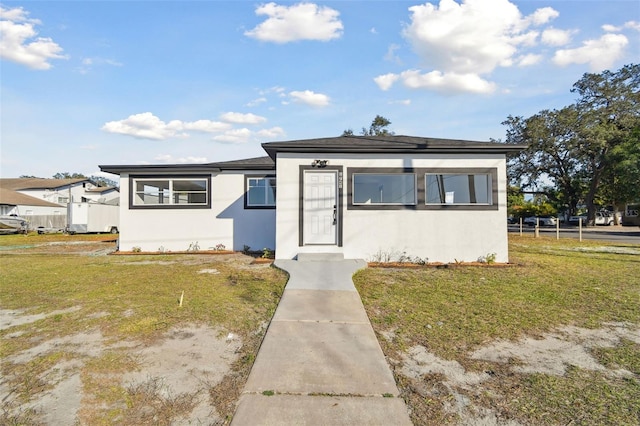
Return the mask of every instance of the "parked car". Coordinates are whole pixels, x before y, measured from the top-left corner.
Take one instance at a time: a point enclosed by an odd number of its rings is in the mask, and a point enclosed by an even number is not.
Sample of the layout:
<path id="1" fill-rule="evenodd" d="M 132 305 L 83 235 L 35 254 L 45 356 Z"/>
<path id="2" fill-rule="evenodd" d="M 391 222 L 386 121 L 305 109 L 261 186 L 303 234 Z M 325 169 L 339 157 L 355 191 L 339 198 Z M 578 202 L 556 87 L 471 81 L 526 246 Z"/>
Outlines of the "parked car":
<path id="1" fill-rule="evenodd" d="M 614 218 L 613 214 L 607 211 L 600 211 L 596 212 L 595 219 L 595 225 L 609 226 L 614 224 Z M 573 225 L 578 225 L 581 220 L 584 226 L 587 224 L 587 215 L 580 215 L 578 216 L 571 216 L 569 219 L 569 223 Z"/>
<path id="2" fill-rule="evenodd" d="M 586 225 L 587 221 L 587 216 L 585 215 L 579 215 L 575 216 L 570 216 L 568 223 L 572 225 L 578 225 L 581 221 L 583 225 Z"/>
<path id="3" fill-rule="evenodd" d="M 614 224 L 614 218 L 613 214 L 607 211 L 602 211 L 600 212 L 596 212 L 595 223 L 597 225 L 609 226 Z"/>
<path id="4" fill-rule="evenodd" d="M 546 216 L 544 217 L 529 217 L 525 218 L 523 222 L 525 225 L 532 226 L 536 226 L 536 222 L 537 224 L 538 222 L 539 226 L 556 226 L 558 220 L 554 217 L 550 217 Z"/>

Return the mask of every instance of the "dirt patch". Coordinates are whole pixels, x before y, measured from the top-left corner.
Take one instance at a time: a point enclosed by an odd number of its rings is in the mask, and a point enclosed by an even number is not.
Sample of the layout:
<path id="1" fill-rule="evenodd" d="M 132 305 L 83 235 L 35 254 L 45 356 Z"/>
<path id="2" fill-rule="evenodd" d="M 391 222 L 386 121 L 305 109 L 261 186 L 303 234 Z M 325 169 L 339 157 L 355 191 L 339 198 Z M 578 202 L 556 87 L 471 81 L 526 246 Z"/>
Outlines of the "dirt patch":
<path id="1" fill-rule="evenodd" d="M 124 424 L 153 423 L 153 418 L 165 420 L 172 419 L 182 424 L 213 424 L 222 422 L 210 398 L 210 393 L 231 371 L 232 364 L 237 361 L 242 343 L 236 335 L 200 325 L 188 325 L 171 329 L 161 340 L 147 346 L 141 342 L 107 342 L 98 330 L 47 340 L 4 360 L 3 377 L 0 383 L 0 397 L 3 407 L 3 420 L 34 424 L 73 424 L 96 421 L 95 412 L 121 411 L 118 422 Z M 31 380 L 43 388 L 25 402 L 20 390 L 25 380 L 8 372 L 24 372 L 28 367 L 56 354 L 62 354 L 57 362 Z M 113 371 L 105 375 L 92 365 L 109 353 L 118 355 L 119 359 L 132 360 L 132 369 L 125 369 L 115 376 Z M 103 381 L 120 390 L 121 398 L 113 401 L 110 406 L 93 406 L 97 400 L 91 391 L 100 392 L 104 390 L 88 387 L 89 382 L 99 383 Z M 34 314 L 23 320 L 13 311 L 10 316 L 14 322 L 5 328 L 34 321 Z"/>
<path id="2" fill-rule="evenodd" d="M 20 310 L 6 310 L 0 309 L 0 330 L 4 330 L 12 327 L 35 322 L 50 316 L 70 313 L 75 312 L 81 309 L 80 305 L 62 310 L 57 310 L 50 312 L 30 315 L 26 315 L 24 311 Z"/>
<path id="3" fill-rule="evenodd" d="M 495 369 L 527 374 L 538 373 L 563 376 L 571 365 L 585 370 L 598 371 L 612 377 L 633 377 L 634 373 L 624 369 L 609 369 L 600 363 L 592 356 L 590 349 L 615 347 L 624 339 L 640 344 L 640 326 L 626 323 L 610 323 L 599 329 L 587 329 L 576 327 L 563 327 L 537 338 L 527 337 L 515 342 L 501 340 L 480 348 L 469 355 L 469 359 L 486 363 L 496 363 Z M 518 425 L 514 420 L 501 419 L 496 411 L 476 405 L 467 395 L 495 392 L 495 386 L 484 387 L 483 383 L 497 380 L 495 372 L 489 369 L 480 372 L 467 370 L 458 361 L 442 359 L 429 352 L 424 346 L 414 346 L 404 353 L 396 372 L 414 382 L 414 387 L 420 388 L 427 398 L 443 391 L 439 386 L 429 390 L 425 384 L 436 379 L 450 396 L 444 405 L 445 414 L 458 416 L 462 424 L 487 425 Z"/>
<path id="4" fill-rule="evenodd" d="M 621 323 L 607 324 L 607 327 L 593 330 L 575 327 L 567 327 L 559 329 L 554 333 L 546 334 L 540 339 L 526 338 L 517 342 L 500 341 L 475 351 L 471 356 L 472 359 L 477 359 L 500 363 L 507 363 L 514 358 L 522 364 L 512 367 L 514 371 L 524 373 L 541 373 L 561 376 L 565 374 L 569 366 L 573 366 L 588 370 L 601 371 L 614 375 L 629 376 L 633 374 L 626 370 L 608 370 L 591 355 L 589 348 L 611 348 L 619 344 L 621 339 L 625 339 L 640 343 L 640 328 Z"/>

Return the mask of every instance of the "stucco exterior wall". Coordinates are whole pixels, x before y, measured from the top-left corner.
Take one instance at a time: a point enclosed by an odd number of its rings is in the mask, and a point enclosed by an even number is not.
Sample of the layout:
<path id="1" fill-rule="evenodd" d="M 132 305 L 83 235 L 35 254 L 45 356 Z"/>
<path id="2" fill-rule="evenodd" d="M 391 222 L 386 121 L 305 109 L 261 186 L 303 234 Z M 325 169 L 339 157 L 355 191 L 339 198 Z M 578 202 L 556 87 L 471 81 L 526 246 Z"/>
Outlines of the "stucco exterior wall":
<path id="1" fill-rule="evenodd" d="M 17 192 L 50 202 L 57 203 L 62 199 L 79 202 L 86 192 L 81 182 L 70 186 L 64 186 L 54 189 L 23 189 L 17 190 Z M 87 181 L 86 185 L 90 185 Z M 62 203 L 66 205 L 66 202 Z"/>
<path id="2" fill-rule="evenodd" d="M 244 172 L 224 172 L 212 175 L 211 186 L 211 208 L 195 209 L 131 209 L 129 205 L 129 174 L 122 173 L 120 180 L 120 229 L 119 250 L 129 251 L 138 246 L 142 251 L 155 252 L 160 250 L 181 251 L 189 249 L 190 245 L 197 244 L 201 250 L 210 250 L 220 243 L 228 250 L 242 251 L 244 245 L 250 246 L 252 250 L 261 250 L 266 247 L 273 249 L 275 245 L 275 209 L 244 209 Z M 261 175 L 273 174 L 273 171 L 254 171 L 245 173 Z"/>
<path id="3" fill-rule="evenodd" d="M 364 154 L 352 155 L 321 154 L 315 155 L 280 153 L 277 159 L 277 188 L 276 257 L 282 259 L 292 259 L 299 253 L 326 252 L 343 253 L 346 258 L 360 258 L 373 261 L 377 254 L 399 254 L 403 252 L 410 256 L 418 256 L 431 262 L 476 261 L 480 257 L 495 253 L 497 262 L 508 262 L 508 248 L 506 218 L 506 167 L 504 154 L 470 155 L 434 154 L 417 156 Z M 453 208 L 438 210 L 349 210 L 347 204 L 347 172 L 349 167 L 438 168 L 497 168 L 498 208 L 494 210 L 457 210 Z M 299 211 L 300 205 L 299 166 L 309 166 L 314 159 L 328 160 L 328 166 L 343 166 L 342 216 L 343 246 L 299 246 Z"/>

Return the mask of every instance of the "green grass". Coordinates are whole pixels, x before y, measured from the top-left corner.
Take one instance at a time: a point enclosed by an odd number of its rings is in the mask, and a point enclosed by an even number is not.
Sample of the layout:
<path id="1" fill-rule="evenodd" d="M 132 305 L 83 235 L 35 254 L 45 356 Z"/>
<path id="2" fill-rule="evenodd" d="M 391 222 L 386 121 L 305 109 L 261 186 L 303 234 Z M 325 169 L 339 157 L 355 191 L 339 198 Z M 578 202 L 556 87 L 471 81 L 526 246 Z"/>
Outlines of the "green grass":
<path id="1" fill-rule="evenodd" d="M 221 256 L 189 255 L 87 256 L 60 254 L 14 254 L 0 251 L 0 263 L 2 295 L 0 309 L 23 311 L 23 315 L 48 314 L 57 310 L 68 310 L 30 323 L 0 331 L 0 357 L 5 359 L 34 347 L 44 341 L 94 330 L 100 330 L 106 344 L 129 341 L 151 344 L 172 327 L 189 324 L 204 324 L 220 330 L 221 334 L 233 333 L 241 338 L 243 345 L 233 371 L 233 386 L 224 392 L 239 392 L 257 352 L 264 331 L 263 324 L 269 321 L 274 312 L 286 282 L 285 274 L 267 266 L 250 266 L 226 261 Z M 84 389 L 95 407 L 108 406 L 110 410 L 82 411 L 81 418 L 89 424 L 103 424 L 117 418 L 121 424 L 147 421 L 144 403 L 154 407 L 152 412 L 167 418 L 166 407 L 171 405 L 175 418 L 193 406 L 191 401 L 160 400 L 152 382 L 136 388 L 124 388 L 117 380 L 118 375 L 139 368 L 137 361 L 122 351 L 113 350 L 91 359 L 85 358 L 81 373 Z M 3 362 L 2 375 L 11 378 L 10 385 L 23 402 L 48 389 L 47 372 L 58 360 L 71 358 L 75 355 L 54 350 L 25 364 Z M 59 235 L 26 236 L 19 235 L 0 238 L 5 246 L 18 244 L 26 239 L 38 243 L 70 237 Z M 73 236 L 74 241 L 103 241 L 97 236 Z M 0 415 L 0 423 L 17 421 L 6 412 Z M 218 409 L 223 417 L 232 413 L 232 404 Z M 198 273 L 204 269 L 215 269 L 219 273 Z M 179 299 L 184 290 L 183 305 L 179 307 Z"/>
<path id="2" fill-rule="evenodd" d="M 454 266 L 447 268 L 390 269 L 372 268 L 358 272 L 354 280 L 375 330 L 379 333 L 393 331 L 394 339 L 379 339 L 385 353 L 390 359 L 401 359 L 401 354 L 412 346 L 421 345 L 439 357 L 456 361 L 470 369 L 480 368 L 468 357 L 473 350 L 496 339 L 516 340 L 524 336 L 538 336 L 564 325 L 597 328 L 606 322 L 624 322 L 640 325 L 640 254 L 640 246 L 618 246 L 606 243 L 512 237 L 510 241 L 511 267 L 476 267 Z M 521 420 L 526 423 L 564 424 L 573 418 L 574 412 L 558 408 L 550 409 L 555 397 L 561 399 L 563 393 L 587 387 L 588 392 L 583 396 L 597 423 L 636 424 L 640 410 L 629 412 L 628 399 L 633 396 L 639 401 L 638 346 L 622 342 L 621 347 L 593 352 L 604 364 L 619 365 L 636 373 L 631 380 L 612 379 L 605 383 L 595 372 L 575 372 L 559 378 L 519 375 L 514 385 L 530 398 L 537 394 L 545 395 L 525 405 L 515 403 L 499 408 L 498 412 Z M 417 416 L 412 419 L 418 424 L 431 424 L 456 420 L 448 418 L 441 408 L 449 395 L 435 401 L 417 393 L 416 384 L 396 374 L 405 397 L 416 413 L 433 413 L 434 423 Z M 599 401 L 607 407 L 607 416 L 599 416 L 598 406 L 592 401 Z M 498 389 L 508 396 L 509 390 Z"/>

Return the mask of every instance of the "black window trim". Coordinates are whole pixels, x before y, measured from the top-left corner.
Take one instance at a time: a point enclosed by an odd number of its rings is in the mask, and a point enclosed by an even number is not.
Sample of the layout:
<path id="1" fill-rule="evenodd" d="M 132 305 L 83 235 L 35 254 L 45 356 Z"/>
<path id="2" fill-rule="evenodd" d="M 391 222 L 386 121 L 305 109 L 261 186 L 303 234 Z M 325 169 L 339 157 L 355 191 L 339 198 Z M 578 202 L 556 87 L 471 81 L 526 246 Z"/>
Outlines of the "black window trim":
<path id="1" fill-rule="evenodd" d="M 168 175 L 164 174 L 154 174 L 150 175 L 129 175 L 129 210 L 142 209 L 154 210 L 189 209 L 211 209 L 211 194 L 212 190 L 211 185 L 211 174 Z M 191 205 L 185 204 L 158 204 L 152 205 L 134 204 L 135 188 L 135 181 L 139 179 L 153 179 L 162 180 L 185 179 L 204 179 L 207 183 L 206 204 L 195 204 Z"/>
<path id="2" fill-rule="evenodd" d="M 275 200 L 273 205 L 250 205 L 248 202 L 248 189 L 249 191 L 248 183 L 248 179 L 260 179 L 271 178 L 276 179 L 276 174 L 244 174 L 244 210 L 255 210 L 275 209 L 276 207 Z M 276 184 L 276 192 L 277 190 L 277 182 Z"/>
<path id="3" fill-rule="evenodd" d="M 498 210 L 498 192 L 497 167 L 492 167 L 483 168 L 475 167 L 421 167 L 417 168 L 403 167 L 347 167 L 347 210 L 469 210 L 473 211 L 492 210 Z M 425 184 L 427 174 L 487 174 L 491 176 L 491 204 L 426 204 Z M 366 204 L 353 204 L 353 175 L 358 173 L 381 174 L 404 173 L 414 173 L 416 176 L 416 185 L 417 197 L 415 205 Z"/>
<path id="4" fill-rule="evenodd" d="M 419 207 L 420 201 L 420 193 L 425 191 L 421 186 L 419 176 L 414 168 L 400 168 L 371 167 L 369 168 L 347 168 L 347 200 L 348 210 L 415 210 Z M 415 204 L 354 204 L 353 199 L 353 192 L 354 186 L 353 178 L 354 174 L 410 174 L 414 175 Z"/>

